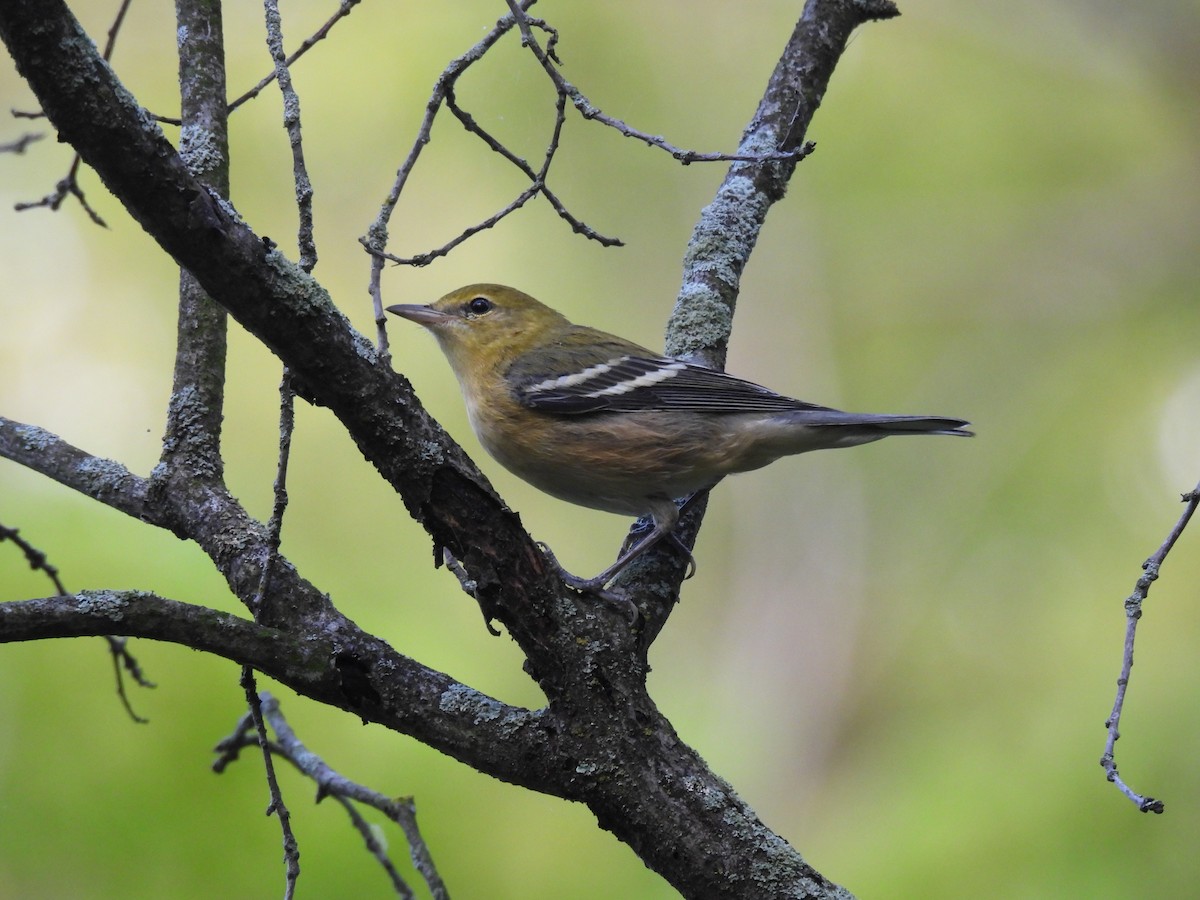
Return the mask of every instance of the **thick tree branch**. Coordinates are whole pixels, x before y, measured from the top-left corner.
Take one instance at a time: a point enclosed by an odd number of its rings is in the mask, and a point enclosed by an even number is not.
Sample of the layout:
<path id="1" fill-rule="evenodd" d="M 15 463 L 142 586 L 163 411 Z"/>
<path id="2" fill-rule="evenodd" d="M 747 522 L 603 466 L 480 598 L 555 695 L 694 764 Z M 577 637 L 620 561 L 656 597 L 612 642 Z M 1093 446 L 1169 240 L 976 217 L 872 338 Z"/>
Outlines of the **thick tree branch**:
<path id="1" fill-rule="evenodd" d="M 121 463 L 91 455 L 38 426 L 22 423 L 0 416 L 0 456 L 18 463 L 88 497 L 141 520 L 146 510 L 149 482 L 131 472 Z"/>
<path id="2" fill-rule="evenodd" d="M 808 867 L 788 844 L 761 825 L 729 785 L 713 775 L 695 752 L 682 743 L 645 696 L 606 709 L 527 711 L 508 706 L 405 658 L 366 634 L 346 632 L 300 637 L 210 609 L 171 601 L 146 592 L 98 591 L 0 604 L 0 643 L 112 633 L 162 640 L 209 652 L 261 671 L 303 695 L 410 735 L 493 776 L 530 788 L 585 802 L 596 812 L 600 826 L 615 832 L 689 897 L 723 896 L 757 898 L 842 897 L 849 896 Z"/>
<path id="3" fill-rule="evenodd" d="M 682 287 L 667 330 L 667 353 L 678 356 L 692 356 L 711 366 L 722 368 L 742 274 L 771 206 L 783 198 L 799 157 L 755 162 L 733 162 L 712 203 L 702 212 L 684 258 Z M 900 14 L 892 0 L 809 0 L 769 81 L 763 97 L 740 142 L 738 153 L 758 157 L 797 151 L 804 147 L 807 129 L 824 96 L 835 67 L 854 29 L 868 21 L 886 19 Z"/>
<path id="4" fill-rule="evenodd" d="M 410 659 L 348 623 L 323 634 L 295 635 L 209 608 L 182 603 L 139 591 L 87 591 L 76 594 L 0 604 L 0 643 L 120 633 L 124 635 L 175 643 L 248 665 L 308 697 L 414 737 L 471 766 L 503 780 L 544 791 L 562 781 L 529 761 L 539 758 L 545 743 L 544 714 L 509 706 Z"/>
<path id="5" fill-rule="evenodd" d="M 136 476 L 116 461 L 95 457 L 43 429 L 0 417 L 0 455 L 23 465 L 100 502 L 140 520 L 166 529 L 184 539 L 194 540 L 213 561 L 236 595 L 246 604 L 254 596 L 267 548 L 267 533 L 261 523 L 249 516 L 221 483 L 201 478 L 190 479 L 161 466 L 149 480 Z M 316 622 L 333 610 L 325 596 L 297 577 L 286 594 L 288 607 L 297 615 L 297 621 Z"/>
<path id="6" fill-rule="evenodd" d="M 224 396 L 227 325 L 225 309 L 212 301 L 186 267 L 180 271 L 179 305 L 176 356 L 161 460 L 166 468 L 184 476 L 220 480 L 223 469 L 220 446 Z M 225 59 L 220 5 L 176 0 L 176 17 L 181 38 L 178 43 L 182 120 L 180 156 L 200 182 L 219 197 L 229 196 L 228 119 L 225 102 Z"/>
<path id="7" fill-rule="evenodd" d="M 414 736 L 483 771 L 489 771 L 489 741 L 471 747 L 443 745 L 411 729 L 425 718 L 437 720 L 443 710 L 441 694 L 452 711 L 485 704 L 490 721 L 511 714 L 511 710 L 396 652 L 384 642 L 365 633 L 333 607 L 328 597 L 300 576 L 287 560 L 280 558 L 273 573 L 271 608 L 288 614 L 265 627 L 222 613 L 163 600 L 149 594 L 104 592 L 100 602 L 75 602 L 69 597 L 0 606 L 0 642 L 70 636 L 119 634 L 181 643 L 248 664 L 303 693 Z M 0 418 L 0 453 L 93 498 L 198 542 L 244 603 L 254 596 L 260 582 L 262 561 L 267 558 L 268 533 L 261 523 L 249 516 L 222 486 L 180 484 L 165 498 L 151 499 L 161 493 L 113 461 L 95 458 L 43 430 Z M 362 685 L 352 693 L 377 698 L 373 706 L 353 707 L 331 687 L 312 693 L 307 682 L 323 664 L 322 676 L 335 682 L 344 678 Z M 438 732 L 450 727 L 430 721 L 421 726 Z M 490 772 L 508 781 L 518 780 L 513 772 Z M 407 692 L 424 685 L 423 701 Z"/>

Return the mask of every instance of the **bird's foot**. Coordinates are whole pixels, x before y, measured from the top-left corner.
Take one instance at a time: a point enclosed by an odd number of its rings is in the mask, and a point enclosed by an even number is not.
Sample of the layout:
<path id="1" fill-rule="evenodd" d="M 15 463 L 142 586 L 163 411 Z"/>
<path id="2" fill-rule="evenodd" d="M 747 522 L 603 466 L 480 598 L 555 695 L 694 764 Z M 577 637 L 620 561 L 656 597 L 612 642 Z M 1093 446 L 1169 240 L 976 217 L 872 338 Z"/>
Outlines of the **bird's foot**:
<path id="1" fill-rule="evenodd" d="M 693 553 L 684 543 L 679 537 L 673 533 L 667 534 L 667 541 L 674 547 L 684 556 L 686 563 L 686 567 L 683 580 L 687 580 L 691 578 L 696 574 L 697 566 Z"/>
<path id="2" fill-rule="evenodd" d="M 569 572 L 560 564 L 552 550 L 544 542 L 538 542 L 537 546 L 541 549 L 548 563 L 565 585 L 581 593 L 591 595 L 608 602 L 624 607 L 631 624 L 635 623 L 640 612 L 635 603 L 622 593 L 606 589 L 606 585 L 617 573 L 611 568 L 590 579 L 584 579 Z"/>

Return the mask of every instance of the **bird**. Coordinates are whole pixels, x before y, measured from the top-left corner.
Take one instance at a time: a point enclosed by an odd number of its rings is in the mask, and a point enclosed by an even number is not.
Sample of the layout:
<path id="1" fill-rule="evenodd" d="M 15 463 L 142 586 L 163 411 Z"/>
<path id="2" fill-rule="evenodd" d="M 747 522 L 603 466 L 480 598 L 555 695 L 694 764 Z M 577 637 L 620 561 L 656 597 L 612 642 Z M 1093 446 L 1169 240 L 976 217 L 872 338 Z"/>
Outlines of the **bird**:
<path id="1" fill-rule="evenodd" d="M 758 469 L 782 457 L 819 449 L 856 446 L 894 435 L 973 436 L 966 420 L 941 416 L 850 413 L 785 396 L 757 384 L 692 362 L 659 354 L 624 338 L 569 321 L 565 316 L 516 288 L 485 282 L 457 288 L 429 305 L 397 304 L 386 310 L 432 332 L 459 382 L 471 426 L 485 450 L 511 473 L 560 500 L 607 512 L 649 518 L 651 526 L 645 536 L 626 547 L 613 564 L 591 579 L 567 573 L 545 546 L 546 555 L 566 585 L 579 591 L 603 594 L 607 585 L 640 555 L 671 535 L 686 501 L 731 474 Z M 696 569 L 690 551 L 675 541 L 687 556 L 689 575 Z"/>

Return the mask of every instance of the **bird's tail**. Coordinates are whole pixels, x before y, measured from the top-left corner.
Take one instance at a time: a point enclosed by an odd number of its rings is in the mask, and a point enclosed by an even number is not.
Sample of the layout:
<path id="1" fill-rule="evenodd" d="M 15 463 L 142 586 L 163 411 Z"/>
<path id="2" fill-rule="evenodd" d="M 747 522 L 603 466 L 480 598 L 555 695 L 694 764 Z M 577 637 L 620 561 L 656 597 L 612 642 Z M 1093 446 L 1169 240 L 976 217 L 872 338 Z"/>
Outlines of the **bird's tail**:
<path id="1" fill-rule="evenodd" d="M 789 416 L 792 420 L 815 426 L 844 427 L 857 430 L 862 429 L 869 433 L 878 432 L 880 437 L 895 435 L 920 434 L 962 436 L 972 437 L 975 433 L 966 429 L 967 421 L 955 418 L 931 416 L 853 413 L 824 409 L 798 412 Z"/>

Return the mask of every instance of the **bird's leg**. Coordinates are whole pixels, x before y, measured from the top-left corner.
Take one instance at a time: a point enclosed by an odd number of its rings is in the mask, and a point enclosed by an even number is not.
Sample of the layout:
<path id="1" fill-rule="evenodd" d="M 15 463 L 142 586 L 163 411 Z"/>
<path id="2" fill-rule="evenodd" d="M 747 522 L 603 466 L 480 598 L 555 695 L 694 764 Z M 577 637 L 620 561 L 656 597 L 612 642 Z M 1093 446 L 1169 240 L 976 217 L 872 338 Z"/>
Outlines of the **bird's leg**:
<path id="1" fill-rule="evenodd" d="M 685 573 L 682 580 L 687 580 L 691 578 L 696 574 L 697 566 L 693 553 L 679 537 L 672 532 L 666 536 L 667 540 L 684 556 L 686 563 Z"/>
<path id="2" fill-rule="evenodd" d="M 686 570 L 683 580 L 687 580 L 694 576 L 697 570 L 697 565 L 693 554 L 680 537 L 674 534 L 674 523 L 667 534 L 658 536 L 655 540 L 666 539 L 686 559 Z M 631 534 L 623 546 L 622 552 L 646 542 L 646 538 L 636 541 L 633 537 L 652 531 L 655 523 L 653 516 L 639 518 L 631 530 Z M 697 491 L 685 497 L 672 501 L 676 508 L 675 523 L 692 505 L 703 491 Z M 650 548 L 646 546 L 637 552 Z"/>
<path id="3" fill-rule="evenodd" d="M 575 590 L 595 596 L 613 603 L 626 605 L 631 626 L 636 622 L 639 612 L 635 603 L 623 594 L 617 592 L 605 590 L 604 586 L 611 577 L 610 572 L 615 576 L 614 566 L 592 579 L 584 579 L 569 572 L 559 562 L 550 547 L 541 541 L 537 543 L 549 564 L 564 584 Z"/>
<path id="4" fill-rule="evenodd" d="M 686 558 L 687 568 L 683 580 L 688 580 L 696 574 L 697 566 L 693 553 L 674 532 L 673 527 L 669 537 L 672 542 Z M 676 502 L 677 506 L 677 518 L 682 516 L 702 494 L 711 489 L 715 483 L 699 491 L 694 492 L 686 497 Z"/>
<path id="5" fill-rule="evenodd" d="M 595 577 L 585 580 L 566 571 L 544 544 L 540 545 L 548 560 L 565 584 L 576 590 L 612 599 L 622 596 L 605 590 L 603 588 L 640 555 L 664 538 L 670 535 L 669 527 L 663 528 L 661 524 L 656 523 L 652 531 L 619 556 L 616 562 Z"/>
<path id="6" fill-rule="evenodd" d="M 616 593 L 604 591 L 604 587 L 639 556 L 664 539 L 668 539 L 686 556 L 688 573 L 685 577 L 691 577 L 695 570 L 695 561 L 689 549 L 672 533 L 682 511 L 691 502 L 692 496 L 678 502 L 667 497 L 651 498 L 650 532 L 623 550 L 615 563 L 593 578 L 584 579 L 567 572 L 543 544 L 542 547 L 550 562 L 564 582 L 570 587 L 580 591 L 610 598 L 617 597 Z M 647 526 L 642 526 L 643 518 L 636 530 L 645 530 Z"/>
<path id="7" fill-rule="evenodd" d="M 631 537 L 623 544 L 622 553 L 627 553 L 631 562 L 633 557 L 650 548 L 650 537 L 653 533 L 654 526 L 652 521 L 646 518 L 641 518 L 631 530 Z M 662 540 L 671 544 L 686 560 L 686 569 L 684 580 L 690 579 L 695 574 L 697 567 L 693 554 L 683 541 L 672 531 L 654 538 L 655 542 Z M 636 548 L 636 553 L 632 552 L 630 548 Z"/>

